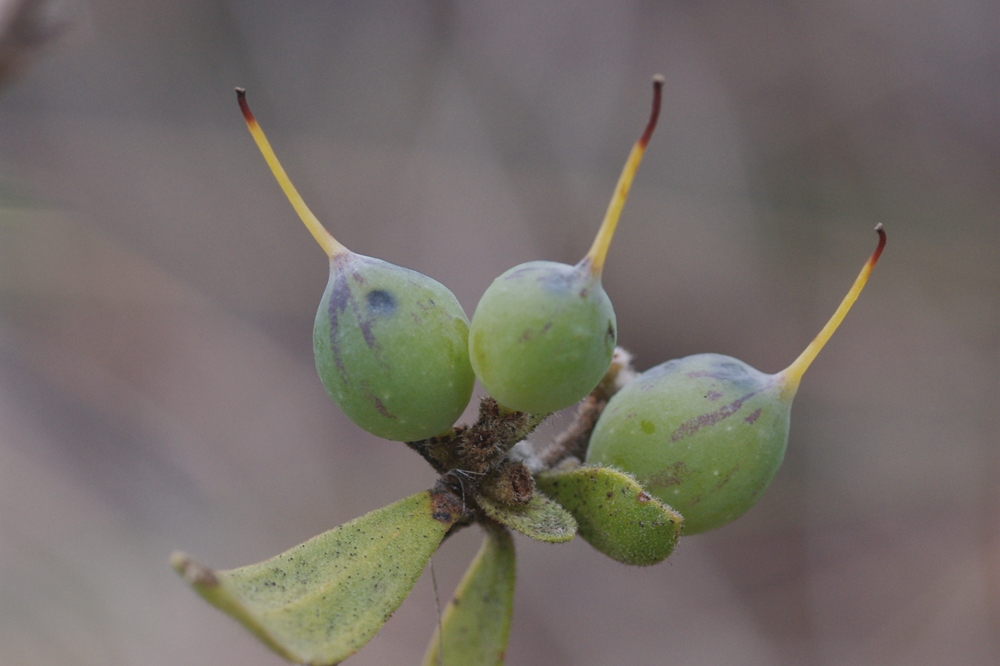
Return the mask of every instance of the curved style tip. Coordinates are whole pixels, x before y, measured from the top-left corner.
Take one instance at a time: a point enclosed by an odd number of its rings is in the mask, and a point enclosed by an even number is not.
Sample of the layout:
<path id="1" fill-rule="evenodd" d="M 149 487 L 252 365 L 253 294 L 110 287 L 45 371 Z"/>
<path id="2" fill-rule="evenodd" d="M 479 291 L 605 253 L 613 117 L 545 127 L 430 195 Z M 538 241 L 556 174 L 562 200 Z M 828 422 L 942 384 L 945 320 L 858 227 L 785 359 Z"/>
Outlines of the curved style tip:
<path id="1" fill-rule="evenodd" d="M 886 234 L 881 223 L 874 228 L 879 237 L 878 244 L 834 314 L 823 328 L 794 362 L 787 368 L 779 373 L 783 386 L 782 394 L 790 398 L 794 395 L 805 372 L 839 326 L 863 289 L 886 244 Z"/>
<path id="2" fill-rule="evenodd" d="M 289 201 L 300 218 L 318 243 L 331 259 L 336 256 L 350 252 L 347 248 L 341 244 L 327 231 L 308 207 L 290 180 L 251 111 L 247 102 L 245 89 L 237 87 L 236 92 L 239 105 L 249 130 L 272 172 Z"/>
<path id="3" fill-rule="evenodd" d="M 878 223 L 874 229 L 879 234 L 879 243 L 869 262 L 873 266 L 877 262 L 886 244 L 886 233 L 884 230 L 882 223 Z"/>
<path id="4" fill-rule="evenodd" d="M 617 184 L 598 233 L 590 249 L 581 262 L 581 266 L 588 264 L 592 275 L 599 278 L 601 274 L 609 246 L 636 173 L 646 148 L 656 126 L 660 112 L 664 80 L 662 76 L 656 74 L 653 78 L 653 99 L 650 117 L 642 134 L 631 150 Z"/>
<path id="5" fill-rule="evenodd" d="M 235 89 L 240 108 L 245 120 L 249 124 L 256 125 L 256 121 L 246 101 L 246 89 L 237 86 Z"/>

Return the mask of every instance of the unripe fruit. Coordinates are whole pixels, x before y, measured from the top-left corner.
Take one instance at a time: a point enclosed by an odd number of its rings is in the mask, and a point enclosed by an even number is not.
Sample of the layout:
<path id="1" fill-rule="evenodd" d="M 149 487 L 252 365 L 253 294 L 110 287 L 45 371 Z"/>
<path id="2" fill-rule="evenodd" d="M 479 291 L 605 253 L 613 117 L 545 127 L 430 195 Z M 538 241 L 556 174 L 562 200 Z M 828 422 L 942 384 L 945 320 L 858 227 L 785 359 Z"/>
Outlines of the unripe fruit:
<path id="1" fill-rule="evenodd" d="M 684 519 L 684 534 L 689 535 L 719 527 L 742 515 L 759 499 L 782 463 L 788 437 L 791 405 L 803 374 L 832 335 L 860 293 L 885 244 L 885 232 L 878 225 L 879 243 L 833 317 L 795 362 L 778 374 L 767 375 L 732 357 L 715 354 L 701 354 L 671 361 L 650 369 L 619 391 L 609 402 L 592 433 L 586 460 L 588 464 L 614 467 L 634 475 L 649 493 L 680 512 Z"/>
<path id="2" fill-rule="evenodd" d="M 420 273 L 350 251 L 333 238 L 310 211 L 286 175 L 250 111 L 242 89 L 237 89 L 238 100 L 251 133 L 291 204 L 330 259 L 330 277 L 318 309 L 314 327 L 314 352 L 318 373 L 330 397 L 356 425 L 377 436 L 400 441 L 414 441 L 441 434 L 457 420 L 470 400 L 475 378 L 468 359 L 468 319 L 454 295 L 440 283 Z"/>
<path id="3" fill-rule="evenodd" d="M 498 277 L 485 292 L 474 313 L 470 330 L 469 351 L 473 369 L 488 393 L 507 409 L 545 414 L 570 406 L 584 397 L 598 384 L 608 367 L 616 344 L 617 326 L 614 310 L 600 282 L 604 260 L 632 181 L 656 124 L 659 112 L 663 79 L 658 75 L 654 80 L 654 97 L 651 117 L 642 135 L 631 151 L 598 234 L 588 254 L 575 266 L 551 262 L 535 261 L 516 266 Z"/>

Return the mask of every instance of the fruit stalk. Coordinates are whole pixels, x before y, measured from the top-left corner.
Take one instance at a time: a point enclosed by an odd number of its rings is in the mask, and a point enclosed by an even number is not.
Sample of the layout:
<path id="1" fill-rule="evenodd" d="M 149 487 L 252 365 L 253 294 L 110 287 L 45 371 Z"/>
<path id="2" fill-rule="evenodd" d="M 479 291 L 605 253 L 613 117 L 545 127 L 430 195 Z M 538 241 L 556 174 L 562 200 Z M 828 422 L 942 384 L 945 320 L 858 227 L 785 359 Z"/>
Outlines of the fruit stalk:
<path id="1" fill-rule="evenodd" d="M 610 364 L 617 339 L 617 322 L 612 304 L 601 283 L 602 272 L 609 245 L 635 174 L 658 119 L 662 96 L 663 76 L 653 78 L 653 107 L 648 122 L 626 161 L 603 222 L 588 253 L 575 265 L 546 261 L 532 261 L 513 267 L 494 280 L 481 298 L 471 321 L 469 337 L 469 356 L 473 370 L 487 392 L 506 408 L 540 414 L 554 412 L 579 402 L 598 384 Z"/>
<path id="2" fill-rule="evenodd" d="M 886 244 L 886 234 L 881 223 L 874 227 L 879 236 L 878 245 L 862 269 L 836 311 L 826 324 L 795 361 L 779 374 L 779 379 L 783 384 L 783 397 L 790 399 L 795 395 L 803 375 L 825 345 L 837 329 L 857 299 L 865 285 Z"/>
<path id="3" fill-rule="evenodd" d="M 283 191 L 296 212 L 315 239 L 331 259 L 335 256 L 347 253 L 349 250 L 335 239 L 312 212 L 290 180 L 275 154 L 262 130 L 261 130 L 246 101 L 246 93 L 244 88 L 236 88 L 239 105 L 249 130 L 262 154 Z"/>
<path id="4" fill-rule="evenodd" d="M 601 275 L 608 249 L 637 170 L 641 162 L 646 148 L 656 126 L 660 112 L 664 77 L 658 74 L 653 77 L 654 93 L 650 118 L 643 133 L 633 147 L 628 157 L 597 235 L 590 249 L 581 263 L 589 262 L 591 273 L 596 276 Z"/>
<path id="5" fill-rule="evenodd" d="M 684 533 L 690 535 L 714 529 L 735 520 L 756 503 L 780 467 L 787 447 L 793 398 L 803 374 L 836 329 L 860 293 L 885 245 L 885 231 L 878 225 L 878 245 L 833 316 L 802 354 L 784 372 L 765 374 L 737 359 L 719 354 L 699 354 L 663 363 L 645 372 L 611 398 L 595 426 L 588 447 L 586 463 L 628 471 L 652 495 L 684 515 Z"/>

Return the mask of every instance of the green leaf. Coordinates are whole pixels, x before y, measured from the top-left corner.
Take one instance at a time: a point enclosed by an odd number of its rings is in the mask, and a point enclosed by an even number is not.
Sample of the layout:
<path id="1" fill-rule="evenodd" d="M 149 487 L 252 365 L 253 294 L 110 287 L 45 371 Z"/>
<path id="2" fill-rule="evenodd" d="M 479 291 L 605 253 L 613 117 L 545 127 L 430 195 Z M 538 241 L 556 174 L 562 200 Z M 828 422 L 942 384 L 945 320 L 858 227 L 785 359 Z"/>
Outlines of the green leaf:
<path id="1" fill-rule="evenodd" d="M 366 644 L 403 601 L 450 527 L 460 515 L 460 505 L 447 494 L 426 491 L 397 502 L 324 533 L 280 555 L 260 563 L 226 571 L 213 572 L 177 552 L 171 557 L 174 568 L 209 602 L 236 619 L 272 649 L 290 661 L 316 666 L 337 664 Z"/>
<path id="2" fill-rule="evenodd" d="M 505 528 L 488 528 L 482 547 L 465 574 L 443 615 L 439 629 L 435 631 L 424 658 L 423 666 L 500 666 L 503 662 L 511 624 L 515 581 L 515 549 L 510 533 Z"/>
<path id="3" fill-rule="evenodd" d="M 680 534 L 683 518 L 676 511 L 649 495 L 637 481 L 627 474 L 610 468 L 582 466 L 568 471 L 541 473 L 536 478 L 537 487 L 558 502 L 573 515 L 577 522 L 581 536 L 597 550 L 622 563 L 640 566 L 656 564 L 666 558 L 672 551 Z"/>
<path id="4" fill-rule="evenodd" d="M 536 492 L 527 505 L 513 506 L 500 503 L 481 495 L 477 495 L 476 500 L 479 505 L 490 518 L 512 529 L 537 540 L 554 543 L 570 541 L 575 535 L 577 527 L 573 518 L 562 506 Z"/>

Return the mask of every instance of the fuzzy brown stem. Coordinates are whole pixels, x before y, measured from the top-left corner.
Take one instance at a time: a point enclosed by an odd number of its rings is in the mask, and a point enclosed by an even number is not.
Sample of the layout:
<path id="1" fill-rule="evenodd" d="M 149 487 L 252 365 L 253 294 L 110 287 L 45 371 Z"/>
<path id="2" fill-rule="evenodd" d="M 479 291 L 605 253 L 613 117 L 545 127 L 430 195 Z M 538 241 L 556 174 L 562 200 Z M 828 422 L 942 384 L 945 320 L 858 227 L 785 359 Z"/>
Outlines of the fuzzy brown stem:
<path id="1" fill-rule="evenodd" d="M 536 415 L 523 412 L 514 412 L 503 409 L 493 398 L 485 398 L 480 404 L 480 412 L 478 420 L 458 438 L 456 450 L 459 461 L 458 469 L 473 474 L 486 474 L 498 467 L 515 444 L 528 436 L 547 415 Z"/>
<path id="2" fill-rule="evenodd" d="M 501 469 L 511 448 L 519 441 L 525 439 L 546 416 L 504 410 L 493 398 L 484 398 L 480 404 L 480 413 L 474 425 L 454 427 L 449 433 L 423 440 L 407 442 L 408 446 L 417 452 L 441 475 L 440 483 L 445 485 L 468 506 L 476 508 L 474 499 L 484 481 L 489 479 L 491 483 L 503 483 L 507 480 Z M 519 496 L 518 501 L 528 501 L 534 486 L 519 494 L 527 494 L 527 500 Z M 505 479 L 497 479 L 498 474 Z"/>

